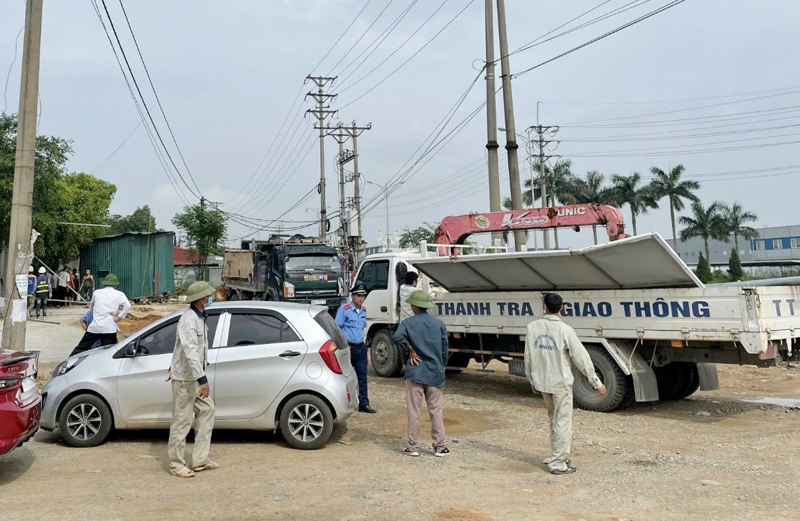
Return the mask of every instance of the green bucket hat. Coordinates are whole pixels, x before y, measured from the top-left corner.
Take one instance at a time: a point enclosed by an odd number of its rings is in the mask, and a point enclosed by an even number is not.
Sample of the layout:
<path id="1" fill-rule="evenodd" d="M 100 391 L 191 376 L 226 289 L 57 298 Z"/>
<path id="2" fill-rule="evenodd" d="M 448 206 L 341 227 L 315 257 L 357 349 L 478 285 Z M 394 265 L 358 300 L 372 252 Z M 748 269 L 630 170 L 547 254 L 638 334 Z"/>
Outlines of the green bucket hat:
<path id="1" fill-rule="evenodd" d="M 186 295 L 186 302 L 191 303 L 213 295 L 216 291 L 207 281 L 196 281 L 188 287 Z"/>
<path id="2" fill-rule="evenodd" d="M 425 291 L 417 290 L 410 294 L 410 295 L 406 300 L 407 303 L 413 306 L 424 309 L 428 309 L 433 307 L 434 305 L 431 300 L 429 295 Z"/>
<path id="3" fill-rule="evenodd" d="M 118 277 L 114 274 L 112 273 L 107 274 L 102 280 L 103 287 L 104 286 L 112 286 L 116 287 L 119 286 L 119 281 Z"/>

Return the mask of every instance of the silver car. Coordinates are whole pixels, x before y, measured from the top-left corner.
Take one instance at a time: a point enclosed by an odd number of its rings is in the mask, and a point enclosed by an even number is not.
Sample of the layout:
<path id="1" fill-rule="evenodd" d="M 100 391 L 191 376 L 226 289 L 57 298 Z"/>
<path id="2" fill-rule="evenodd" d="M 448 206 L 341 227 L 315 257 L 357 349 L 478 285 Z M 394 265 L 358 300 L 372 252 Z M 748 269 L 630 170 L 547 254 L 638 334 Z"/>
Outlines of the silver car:
<path id="1" fill-rule="evenodd" d="M 351 363 L 348 342 L 325 307 L 277 302 L 240 301 L 215 303 L 207 308 L 210 346 L 207 373 L 216 407 L 215 429 L 279 430 L 288 444 L 298 449 L 316 449 L 325 445 L 331 434 L 334 421 L 345 421 L 358 407 L 357 379 Z M 40 427 L 49 431 L 58 431 L 68 445 L 79 447 L 95 446 L 105 441 L 113 429 L 167 429 L 171 419 L 171 385 L 167 380 L 180 312 L 176 312 L 155 322 L 116 345 L 99 348 L 72 357 L 58 365 L 42 390 L 44 403 Z"/>

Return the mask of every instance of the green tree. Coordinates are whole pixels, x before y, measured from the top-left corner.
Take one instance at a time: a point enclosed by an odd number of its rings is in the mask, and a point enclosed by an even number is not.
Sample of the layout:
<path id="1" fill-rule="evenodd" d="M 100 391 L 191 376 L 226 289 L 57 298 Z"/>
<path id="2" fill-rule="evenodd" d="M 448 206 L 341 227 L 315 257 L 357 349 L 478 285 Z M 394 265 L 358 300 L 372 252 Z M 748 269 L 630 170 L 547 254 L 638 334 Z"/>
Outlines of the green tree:
<path id="1" fill-rule="evenodd" d="M 61 264 L 77 259 L 80 248 L 105 231 L 101 228 L 59 224 L 65 222 L 88 224 L 103 224 L 107 222 L 109 205 L 117 189 L 114 185 L 84 173 L 69 174 L 66 165 L 72 153 L 72 143 L 66 139 L 50 136 L 37 136 L 33 197 L 33 228 L 41 235 L 36 243 L 34 253 L 48 265 L 55 269 Z M 17 116 L 0 114 L 0 242 L 4 247 L 8 243 L 13 186 L 17 123 Z"/>
<path id="2" fill-rule="evenodd" d="M 108 231 L 108 234 L 115 235 L 132 232 L 150 232 L 157 231 L 156 223 L 148 204 L 141 207 L 137 207 L 133 213 L 127 216 L 117 215 L 112 215 L 109 220 L 111 227 Z"/>
<path id="3" fill-rule="evenodd" d="M 655 176 L 651 183 L 656 199 L 661 199 L 667 196 L 670 209 L 670 215 L 672 230 L 672 243 L 673 249 L 676 249 L 677 240 L 676 229 L 676 218 L 675 213 L 684 210 L 684 199 L 694 202 L 700 201 L 694 192 L 700 189 L 700 185 L 697 181 L 691 180 L 682 180 L 681 178 L 685 170 L 684 165 L 677 165 L 667 173 L 656 167 L 651 167 L 651 173 Z"/>
<path id="4" fill-rule="evenodd" d="M 691 208 L 694 217 L 682 216 L 679 219 L 679 223 L 685 227 L 680 233 L 680 238 L 682 242 L 695 237 L 702 237 L 704 242 L 704 247 L 706 259 L 710 259 L 709 239 L 714 239 L 729 243 L 729 237 L 726 224 L 721 214 L 721 209 L 724 205 L 718 202 L 714 202 L 707 208 L 703 206 L 702 202 L 693 202 Z"/>
<path id="5" fill-rule="evenodd" d="M 189 252 L 191 257 L 198 255 L 201 263 L 197 275 L 199 280 L 208 280 L 205 264 L 208 256 L 213 253 L 219 253 L 221 249 L 221 244 L 226 234 L 226 220 L 224 214 L 220 211 L 201 204 L 186 206 L 183 212 L 175 215 L 171 222 L 186 234 Z"/>
<path id="6" fill-rule="evenodd" d="M 402 248 L 413 248 L 419 246 L 422 241 L 426 241 L 429 243 L 435 243 L 435 238 L 434 231 L 436 226 L 430 223 L 425 222 L 422 226 L 417 227 L 413 229 L 406 227 L 400 236 L 399 241 L 399 246 Z"/>
<path id="7" fill-rule="evenodd" d="M 734 238 L 735 250 L 739 249 L 738 237 L 741 236 L 747 240 L 755 239 L 759 236 L 758 232 L 753 228 L 744 224 L 755 221 L 759 218 L 753 212 L 745 211 L 740 203 L 734 202 L 730 207 L 721 203 L 720 208 L 721 215 L 728 233 L 733 234 Z"/>
<path id="8" fill-rule="evenodd" d="M 702 251 L 699 255 L 699 258 L 697 268 L 695 269 L 695 273 L 700 281 L 706 284 L 711 281 L 713 276 L 707 258 L 703 256 Z"/>
<path id="9" fill-rule="evenodd" d="M 631 210 L 633 235 L 637 235 L 637 215 L 644 214 L 650 209 L 658 209 L 658 202 L 653 189 L 650 185 L 640 186 L 641 176 L 638 172 L 628 176 L 612 175 L 613 191 L 613 199 L 619 206 L 628 205 Z"/>
<path id="10" fill-rule="evenodd" d="M 562 197 L 564 204 L 588 204 L 592 203 L 599 204 L 616 205 L 614 190 L 604 184 L 605 178 L 599 171 L 588 171 L 584 178 L 575 177 L 565 188 L 565 192 Z M 598 244 L 597 230 L 597 226 L 592 226 L 594 244 Z"/>
<path id="11" fill-rule="evenodd" d="M 744 273 L 738 251 L 738 248 L 733 250 L 729 259 L 728 272 L 732 281 L 739 281 L 744 279 Z"/>

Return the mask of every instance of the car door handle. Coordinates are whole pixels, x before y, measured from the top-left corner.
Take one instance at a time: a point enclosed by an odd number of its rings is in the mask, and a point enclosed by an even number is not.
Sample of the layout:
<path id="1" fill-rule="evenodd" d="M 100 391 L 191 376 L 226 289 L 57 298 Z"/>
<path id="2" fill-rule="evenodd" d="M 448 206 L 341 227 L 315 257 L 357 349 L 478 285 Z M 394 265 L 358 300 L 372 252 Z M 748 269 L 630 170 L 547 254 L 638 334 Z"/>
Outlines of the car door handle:
<path id="1" fill-rule="evenodd" d="M 289 351 L 287 350 L 279 355 L 280 357 L 285 358 L 292 358 L 301 355 L 301 353 L 296 351 Z"/>
<path id="2" fill-rule="evenodd" d="M 388 308 L 385 306 L 381 306 L 381 312 L 388 312 Z"/>

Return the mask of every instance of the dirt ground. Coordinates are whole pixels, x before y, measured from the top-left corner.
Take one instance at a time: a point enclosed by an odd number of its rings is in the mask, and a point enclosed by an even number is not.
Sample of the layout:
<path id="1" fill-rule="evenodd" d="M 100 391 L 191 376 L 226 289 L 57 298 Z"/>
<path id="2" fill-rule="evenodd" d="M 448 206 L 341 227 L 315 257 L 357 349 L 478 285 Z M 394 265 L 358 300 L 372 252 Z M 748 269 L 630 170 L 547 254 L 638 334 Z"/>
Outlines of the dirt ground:
<path id="1" fill-rule="evenodd" d="M 445 420 L 452 455 L 437 459 L 428 451 L 418 458 L 403 456 L 405 415 L 402 380 L 370 377 L 371 404 L 380 411 L 375 415 L 357 414 L 336 429 L 328 447 L 314 452 L 290 449 L 277 434 L 253 432 L 215 431 L 211 454 L 223 467 L 184 481 L 167 474 L 166 431 L 119 433 L 103 446 L 89 449 L 69 449 L 53 434 L 41 432 L 29 443 L 0 459 L 0 510 L 6 519 L 187 519 L 224 520 L 253 519 L 434 520 L 659 520 L 663 519 L 732 520 L 798 519 L 798 500 L 793 496 L 800 481 L 800 447 L 796 441 L 800 420 L 799 409 L 745 401 L 768 397 L 786 398 L 789 405 L 800 405 L 800 368 L 787 366 L 767 369 L 719 366 L 721 390 L 670 403 L 639 404 L 626 411 L 606 414 L 575 410 L 572 458 L 579 471 L 575 475 L 552 477 L 541 463 L 548 450 L 546 415 L 543 403 L 522 379 L 502 374 L 467 372 L 448 379 Z M 54 364 L 43 364 L 42 374 L 48 374 Z"/>

